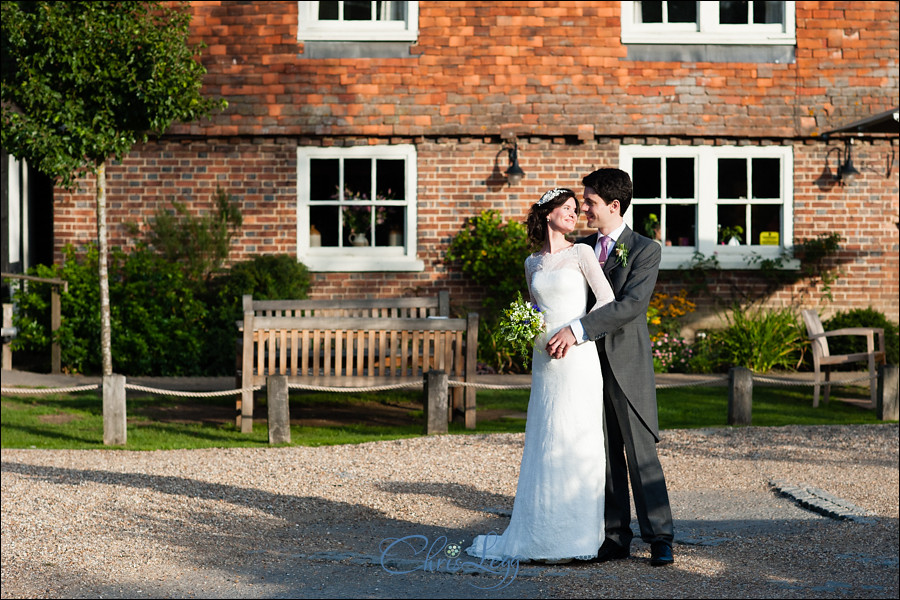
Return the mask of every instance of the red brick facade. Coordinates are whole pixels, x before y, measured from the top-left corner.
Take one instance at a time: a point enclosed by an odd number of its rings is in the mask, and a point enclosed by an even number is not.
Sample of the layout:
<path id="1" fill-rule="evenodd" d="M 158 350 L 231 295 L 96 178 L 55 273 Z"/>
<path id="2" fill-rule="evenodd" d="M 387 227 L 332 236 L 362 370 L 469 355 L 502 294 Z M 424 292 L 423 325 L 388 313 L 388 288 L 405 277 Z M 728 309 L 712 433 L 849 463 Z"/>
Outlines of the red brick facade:
<path id="1" fill-rule="evenodd" d="M 480 292 L 442 260 L 447 244 L 466 218 L 493 207 L 509 218 L 519 218 L 543 191 L 558 184 L 578 188 L 581 177 L 598 166 L 618 166 L 620 144 L 685 145 L 776 145 L 793 147 L 794 238 L 806 239 L 837 230 L 846 237 L 837 260 L 842 275 L 833 288 L 834 303 L 825 310 L 872 306 L 898 322 L 898 140 L 896 134 L 870 134 L 856 140 L 853 159 L 863 175 L 849 187 L 823 177 L 826 165 L 835 170 L 834 148 L 843 148 L 843 141 L 818 138 L 822 132 L 897 106 L 900 8 L 896 2 L 796 2 L 796 59 L 792 62 L 672 62 L 631 60 L 620 38 L 620 2 L 419 2 L 418 37 L 407 58 L 307 58 L 297 36 L 297 2 L 192 2 L 196 40 L 208 45 L 202 59 L 208 70 L 206 92 L 228 99 L 229 108 L 210 119 L 175 127 L 162 139 L 137 147 L 122 163 L 107 167 L 111 244 L 128 245 L 125 222 L 143 222 L 161 202 L 190 200 L 195 211 L 210 208 L 217 185 L 240 199 L 245 224 L 232 259 L 256 253 L 297 253 L 297 147 L 414 143 L 417 154 L 418 257 L 426 267 L 420 272 L 315 273 L 312 296 L 369 295 L 390 296 L 449 289 L 455 305 L 476 305 Z M 92 183 L 80 194 L 57 193 L 54 221 L 57 256 L 66 243 L 80 244 L 96 236 Z M 508 187 L 503 174 L 508 162 L 502 143 L 517 138 L 520 163 L 528 175 L 519 186 Z M 784 304 L 798 297 L 798 289 L 778 291 L 771 301 Z"/>

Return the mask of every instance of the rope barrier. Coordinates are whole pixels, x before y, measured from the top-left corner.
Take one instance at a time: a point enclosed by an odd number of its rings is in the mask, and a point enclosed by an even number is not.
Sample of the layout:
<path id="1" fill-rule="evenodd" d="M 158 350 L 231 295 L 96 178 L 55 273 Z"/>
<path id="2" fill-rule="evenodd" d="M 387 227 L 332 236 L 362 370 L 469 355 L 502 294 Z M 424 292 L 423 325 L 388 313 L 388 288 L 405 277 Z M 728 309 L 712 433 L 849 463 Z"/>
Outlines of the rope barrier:
<path id="1" fill-rule="evenodd" d="M 192 392 L 155 388 L 134 384 L 125 383 L 125 388 L 131 390 L 181 397 L 191 397 L 202 398 L 228 396 L 241 394 L 243 390 L 239 388 L 230 390 L 203 392 Z M 252 388 L 255 391 L 262 389 L 262 386 L 256 386 Z"/>
<path id="2" fill-rule="evenodd" d="M 61 393 L 69 393 L 96 390 L 100 388 L 100 384 L 89 384 L 91 385 L 75 386 L 60 388 L 0 388 L 0 394 L 5 395 L 35 395 Z"/>
<path id="3" fill-rule="evenodd" d="M 761 376 L 753 376 L 753 382 L 769 383 L 786 386 L 807 386 L 826 385 L 826 382 L 822 381 L 816 382 L 816 381 L 776 378 Z M 834 387 L 839 386 L 849 385 L 865 381 L 873 381 L 877 379 L 877 375 L 870 376 L 867 375 L 856 378 L 843 380 L 832 380 L 828 383 Z"/>
<path id="4" fill-rule="evenodd" d="M 404 382 L 406 383 L 390 384 L 378 386 L 358 387 L 339 387 L 317 386 L 303 384 L 289 383 L 287 388 L 311 391 L 348 393 L 351 392 L 370 392 L 391 390 L 405 388 L 422 387 L 424 382 Z"/>
<path id="5" fill-rule="evenodd" d="M 318 386 L 294 383 L 288 383 L 288 389 L 336 393 L 358 393 L 386 391 L 407 388 L 421 388 L 425 383 L 413 381 L 375 386 L 353 387 L 340 387 Z M 229 396 L 241 394 L 243 389 L 201 392 L 194 392 L 156 388 L 141 385 L 125 383 L 125 389 L 170 396 L 203 398 Z M 72 393 L 99 390 L 101 384 L 88 384 L 88 385 L 53 388 L 0 388 L 0 395 L 32 395 Z M 467 387 L 490 390 L 509 390 L 530 389 L 532 384 L 491 384 L 449 380 L 448 387 Z M 727 384 L 729 380 L 728 375 L 696 381 L 687 381 L 678 383 L 658 384 L 656 389 L 668 389 Z M 767 383 L 785 386 L 809 386 L 824 385 L 824 382 L 760 376 L 753 376 L 753 382 Z M 832 386 L 850 385 L 866 381 L 871 382 L 876 378 L 865 375 L 851 379 L 830 381 Z M 264 386 L 253 386 L 253 392 L 260 390 Z"/>
<path id="6" fill-rule="evenodd" d="M 679 383 L 661 384 L 656 385 L 656 389 L 671 389 L 685 387 L 701 387 L 706 385 L 721 384 L 728 384 L 728 376 L 713 378 L 700 381 L 688 381 Z"/>

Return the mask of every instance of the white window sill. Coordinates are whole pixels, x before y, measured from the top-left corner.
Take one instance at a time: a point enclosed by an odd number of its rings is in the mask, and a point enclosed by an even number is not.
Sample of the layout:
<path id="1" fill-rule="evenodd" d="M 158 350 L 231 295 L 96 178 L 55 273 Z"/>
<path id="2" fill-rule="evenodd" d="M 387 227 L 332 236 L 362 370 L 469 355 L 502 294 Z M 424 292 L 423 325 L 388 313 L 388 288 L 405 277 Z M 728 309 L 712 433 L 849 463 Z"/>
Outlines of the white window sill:
<path id="1" fill-rule="evenodd" d="M 713 256 L 717 259 L 720 270 L 760 270 L 760 260 L 749 262 L 754 257 L 754 253 L 764 259 L 778 259 L 781 255 L 782 249 L 778 248 L 777 252 L 770 251 L 766 252 L 760 252 L 758 247 L 748 251 L 745 246 L 743 250 L 735 248 L 727 250 L 716 250 Z M 661 270 L 676 270 L 689 268 L 692 262 L 694 249 L 681 249 L 675 252 L 663 250 L 660 267 Z M 801 265 L 800 261 L 796 259 L 789 259 L 784 261 L 783 270 L 799 270 Z M 710 254 L 705 254 L 705 258 L 710 258 Z"/>
<path id="2" fill-rule="evenodd" d="M 424 272 L 424 261 L 409 256 L 380 256 L 373 248 L 372 251 L 361 251 L 357 253 L 335 251 L 329 254 L 317 252 L 298 255 L 298 260 L 304 264 L 311 272 Z"/>

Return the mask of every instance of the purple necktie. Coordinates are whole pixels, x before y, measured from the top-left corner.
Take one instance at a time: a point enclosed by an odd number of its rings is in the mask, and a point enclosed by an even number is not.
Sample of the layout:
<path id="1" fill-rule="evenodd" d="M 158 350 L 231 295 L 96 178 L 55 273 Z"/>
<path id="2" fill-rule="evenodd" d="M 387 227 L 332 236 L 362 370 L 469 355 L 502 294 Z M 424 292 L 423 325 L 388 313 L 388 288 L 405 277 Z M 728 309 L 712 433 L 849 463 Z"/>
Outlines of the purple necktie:
<path id="1" fill-rule="evenodd" d="M 600 242 L 601 240 L 601 249 L 599 258 L 599 262 L 602 264 L 606 262 L 609 252 L 609 248 L 613 240 L 608 236 L 602 236 Z"/>

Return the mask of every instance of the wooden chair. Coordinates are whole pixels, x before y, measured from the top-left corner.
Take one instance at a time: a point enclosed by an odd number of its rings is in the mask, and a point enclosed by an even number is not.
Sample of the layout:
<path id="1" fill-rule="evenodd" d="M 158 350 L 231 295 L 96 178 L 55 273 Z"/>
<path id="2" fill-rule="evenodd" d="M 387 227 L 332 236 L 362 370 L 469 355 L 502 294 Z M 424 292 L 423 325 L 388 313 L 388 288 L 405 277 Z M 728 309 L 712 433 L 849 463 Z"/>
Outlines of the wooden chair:
<path id="1" fill-rule="evenodd" d="M 886 364 L 884 328 L 872 328 L 866 327 L 844 328 L 825 332 L 816 310 L 802 310 L 802 317 L 806 326 L 808 337 L 811 344 L 815 377 L 813 407 L 818 407 L 820 386 L 825 385 L 824 402 L 828 403 L 831 385 L 830 378 L 831 366 L 849 364 L 864 360 L 868 361 L 868 369 L 870 381 L 870 395 L 872 408 L 876 407 L 877 383 L 876 363 Z M 836 336 L 865 336 L 867 348 L 866 352 L 841 355 L 832 355 L 829 351 L 827 338 Z"/>

